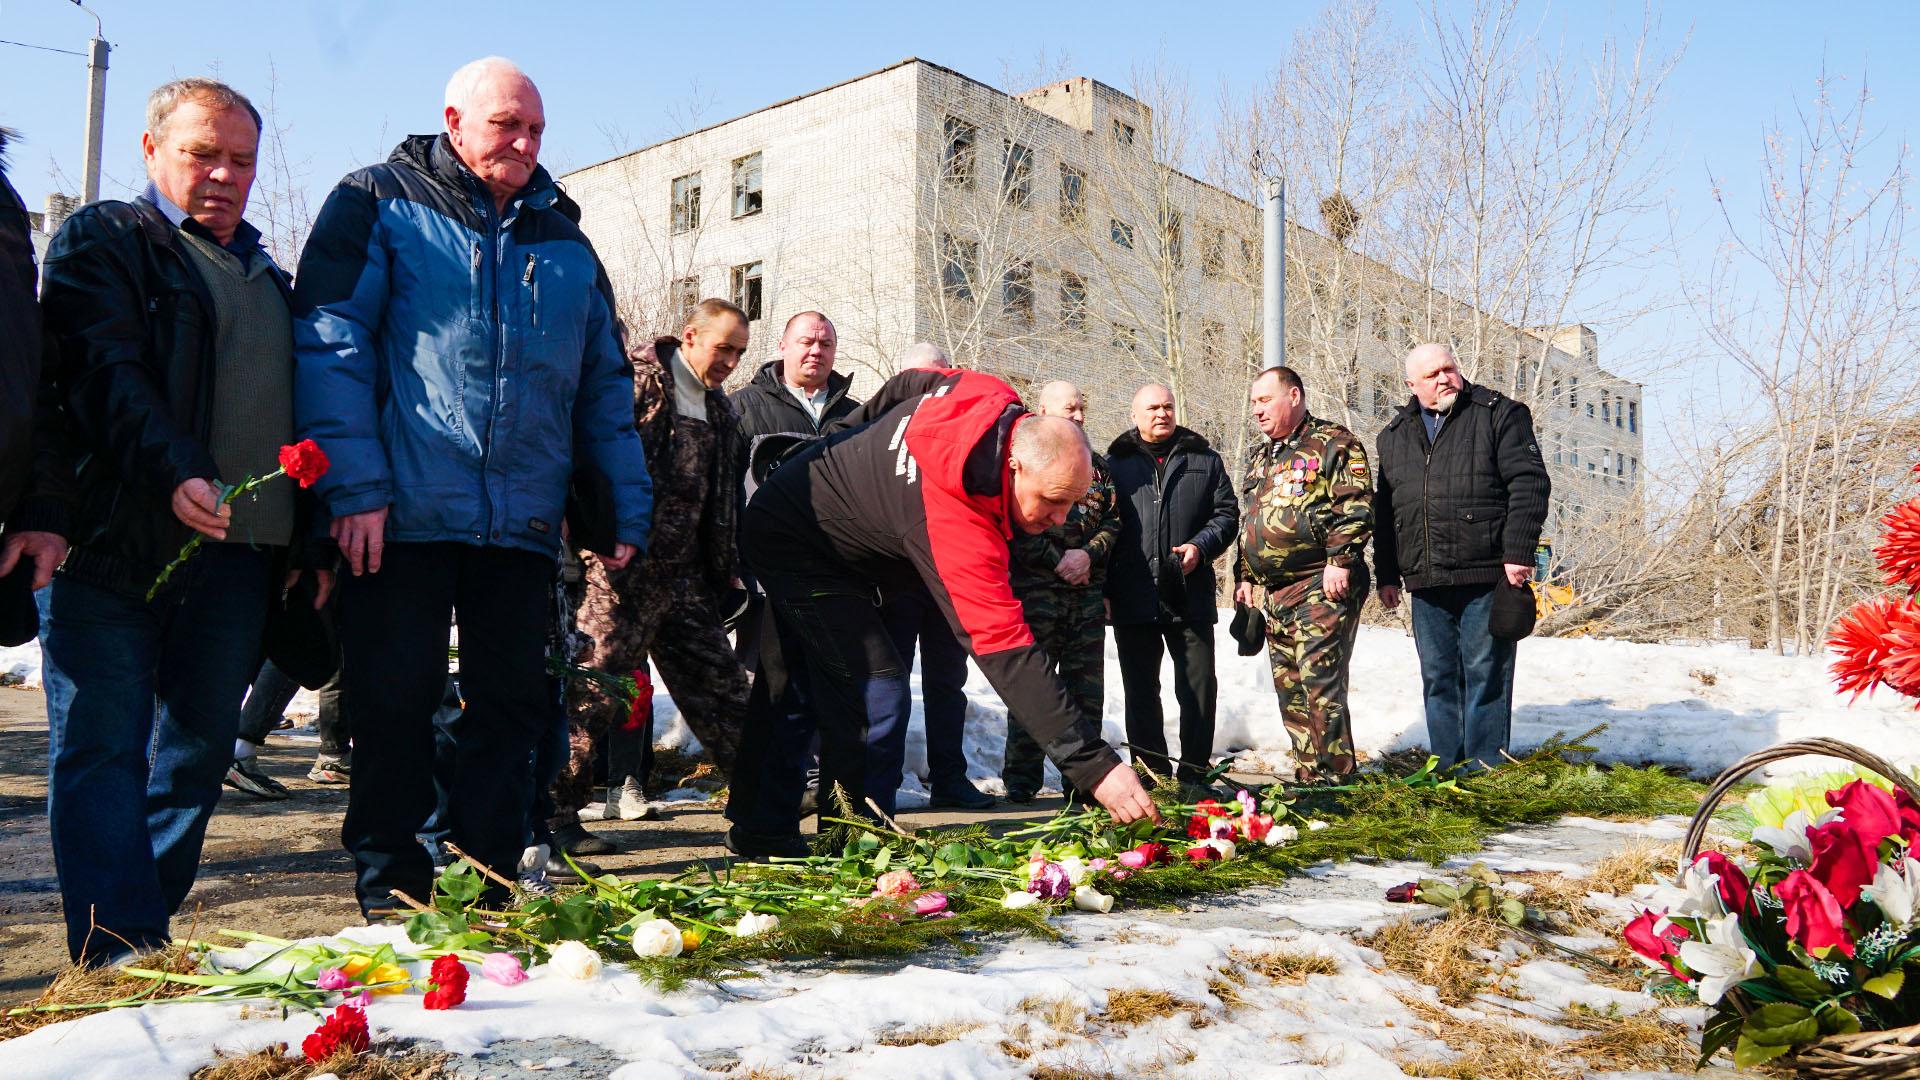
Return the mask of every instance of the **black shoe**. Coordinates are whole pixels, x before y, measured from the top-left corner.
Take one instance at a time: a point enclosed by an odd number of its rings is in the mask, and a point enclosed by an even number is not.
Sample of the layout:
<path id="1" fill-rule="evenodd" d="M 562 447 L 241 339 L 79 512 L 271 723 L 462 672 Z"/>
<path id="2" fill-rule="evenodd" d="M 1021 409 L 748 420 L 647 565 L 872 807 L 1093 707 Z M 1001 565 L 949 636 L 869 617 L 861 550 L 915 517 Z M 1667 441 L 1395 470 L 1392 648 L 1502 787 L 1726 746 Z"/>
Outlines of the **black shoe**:
<path id="1" fill-rule="evenodd" d="M 222 780 L 225 785 L 262 799 L 271 800 L 284 800 L 290 797 L 290 791 L 278 781 L 261 770 L 256 757 L 235 758 Z"/>
<path id="2" fill-rule="evenodd" d="M 799 808 L 799 818 L 803 820 L 818 813 L 818 789 L 817 784 L 811 784 L 804 789 Z"/>
<path id="3" fill-rule="evenodd" d="M 783 837 L 771 837 L 746 832 L 736 826 L 729 828 L 724 840 L 724 846 L 735 855 L 747 861 L 765 861 L 773 857 L 792 858 L 803 858 L 809 856 L 811 852 L 805 840 L 797 834 Z"/>
<path id="4" fill-rule="evenodd" d="M 582 874 L 594 877 L 603 876 L 604 870 L 597 864 L 574 857 L 571 863 L 558 854 L 549 857 L 543 868 L 545 878 L 571 883 L 583 881 Z M 574 870 L 574 865 L 579 867 L 578 871 Z"/>
<path id="5" fill-rule="evenodd" d="M 588 832 L 579 823 L 570 823 L 553 829 L 553 847 L 574 856 L 614 854 L 618 851 L 617 846 L 605 839 Z"/>
<path id="6" fill-rule="evenodd" d="M 1037 791 L 1028 789 L 1010 786 L 1007 790 L 1006 798 L 1009 803 L 1018 804 L 1031 804 L 1037 799 Z"/>
<path id="7" fill-rule="evenodd" d="M 990 794 L 981 791 L 970 782 L 964 782 L 952 787 L 933 787 L 929 805 L 933 808 L 950 808 L 973 811 L 988 809 L 996 805 L 998 800 Z"/>

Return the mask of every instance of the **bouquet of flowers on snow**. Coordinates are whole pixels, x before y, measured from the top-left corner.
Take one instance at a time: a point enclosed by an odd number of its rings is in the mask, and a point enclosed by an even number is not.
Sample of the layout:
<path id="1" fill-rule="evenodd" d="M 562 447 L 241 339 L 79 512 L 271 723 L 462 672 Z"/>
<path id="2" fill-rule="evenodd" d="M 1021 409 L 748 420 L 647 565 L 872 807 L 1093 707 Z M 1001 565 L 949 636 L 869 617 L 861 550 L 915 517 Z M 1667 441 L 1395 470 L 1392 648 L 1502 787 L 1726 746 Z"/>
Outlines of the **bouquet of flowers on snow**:
<path id="1" fill-rule="evenodd" d="M 1715 1011 L 1702 1036 L 1702 1061 L 1733 1044 L 1735 1065 L 1747 1068 L 1803 1049 L 1828 1036 L 1898 1028 L 1920 1023 L 1920 987 L 1907 988 L 1904 969 L 1920 962 L 1920 861 L 1912 856 L 1920 835 L 1920 804 L 1901 790 L 1891 792 L 1871 779 L 1855 779 L 1823 793 L 1823 807 L 1807 807 L 1808 799 L 1749 798 L 1759 824 L 1752 834 L 1759 858 L 1746 866 L 1718 851 L 1707 851 L 1681 869 L 1677 881 L 1656 891 L 1644 911 L 1623 930 L 1625 941 L 1668 984 L 1681 984 Z"/>

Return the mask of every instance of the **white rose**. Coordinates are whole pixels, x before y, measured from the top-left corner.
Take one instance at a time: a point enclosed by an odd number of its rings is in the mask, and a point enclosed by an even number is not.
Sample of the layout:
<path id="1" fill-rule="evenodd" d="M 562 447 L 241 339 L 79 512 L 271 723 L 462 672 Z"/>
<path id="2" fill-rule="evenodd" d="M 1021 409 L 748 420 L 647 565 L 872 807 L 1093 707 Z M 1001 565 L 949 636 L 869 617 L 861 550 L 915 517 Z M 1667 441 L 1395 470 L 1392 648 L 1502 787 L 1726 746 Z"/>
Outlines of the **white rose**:
<path id="1" fill-rule="evenodd" d="M 1276 847 L 1297 839 L 1299 834 L 1297 827 L 1290 825 L 1274 825 L 1266 834 L 1264 840 L 1265 846 Z"/>
<path id="2" fill-rule="evenodd" d="M 579 980 L 593 980 L 601 974 L 602 960 L 599 954 L 579 940 L 567 940 L 558 944 L 550 952 L 547 965 L 566 977 Z"/>
<path id="3" fill-rule="evenodd" d="M 743 915 L 732 930 L 734 936 L 743 938 L 776 930 L 779 925 L 779 918 L 774 915 L 749 912 Z"/>
<path id="4" fill-rule="evenodd" d="M 633 951 L 639 957 L 678 957 L 684 949 L 680 929 L 673 923 L 664 919 L 653 919 L 638 925 L 634 930 L 632 940 Z"/>
<path id="5" fill-rule="evenodd" d="M 1092 887 L 1083 885 L 1075 888 L 1073 895 L 1074 906 L 1080 910 L 1105 914 L 1110 912 L 1113 904 L 1113 899 L 1110 895 L 1102 894 Z"/>
<path id="6" fill-rule="evenodd" d="M 1029 892 L 1021 891 L 1007 894 L 1001 901 L 1003 908 L 1017 910 L 1033 906 L 1040 902 L 1038 896 Z"/>
<path id="7" fill-rule="evenodd" d="M 1059 860 L 1058 864 L 1065 872 L 1071 885 L 1078 886 L 1082 884 L 1087 874 L 1087 868 L 1085 862 L 1079 857 L 1069 856 Z"/>
<path id="8" fill-rule="evenodd" d="M 1236 845 L 1232 840 L 1214 838 L 1203 842 L 1208 846 L 1212 847 L 1219 852 L 1221 860 L 1231 860 L 1236 854 Z"/>

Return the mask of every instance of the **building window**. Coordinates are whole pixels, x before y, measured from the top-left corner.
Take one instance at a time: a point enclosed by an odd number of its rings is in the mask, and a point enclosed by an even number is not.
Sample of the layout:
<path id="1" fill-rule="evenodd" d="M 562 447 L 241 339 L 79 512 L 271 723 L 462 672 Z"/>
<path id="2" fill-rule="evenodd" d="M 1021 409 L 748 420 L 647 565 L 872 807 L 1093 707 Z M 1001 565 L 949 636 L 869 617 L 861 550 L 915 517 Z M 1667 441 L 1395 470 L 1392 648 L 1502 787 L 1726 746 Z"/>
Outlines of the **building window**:
<path id="1" fill-rule="evenodd" d="M 1600 418 L 1603 424 L 1611 422 L 1611 400 L 1608 391 L 1602 390 L 1600 393 Z"/>
<path id="2" fill-rule="evenodd" d="M 1350 304 L 1344 304 L 1338 319 L 1340 328 L 1344 331 L 1350 333 L 1357 333 L 1359 326 L 1359 312 L 1357 306 Z"/>
<path id="3" fill-rule="evenodd" d="M 1133 327 L 1120 324 L 1113 324 L 1111 342 L 1116 349 L 1124 350 L 1129 353 L 1137 353 L 1139 348 L 1139 334 Z"/>
<path id="4" fill-rule="evenodd" d="M 1258 275 L 1261 270 L 1261 262 L 1262 256 L 1260 248 L 1247 238 L 1242 237 L 1238 241 L 1244 267 L 1249 278 Z"/>
<path id="5" fill-rule="evenodd" d="M 1372 336 L 1378 341 L 1383 343 L 1390 342 L 1392 333 L 1388 311 L 1384 304 L 1374 309 L 1372 321 Z"/>
<path id="6" fill-rule="evenodd" d="M 1384 418 L 1390 415 L 1393 407 L 1392 402 L 1394 392 L 1390 375 L 1376 373 L 1373 383 L 1373 411 L 1376 418 Z"/>
<path id="7" fill-rule="evenodd" d="M 1085 211 L 1084 198 L 1085 175 L 1080 171 L 1063 163 L 1060 168 L 1060 201 L 1062 220 L 1070 224 L 1076 224 L 1083 220 Z"/>
<path id="8" fill-rule="evenodd" d="M 1579 380 L 1577 376 L 1569 377 L 1568 407 L 1572 410 L 1577 411 L 1579 407 Z"/>
<path id="9" fill-rule="evenodd" d="M 1226 328 L 1219 322 L 1203 318 L 1201 325 L 1200 340 L 1201 356 L 1210 361 L 1218 358 Z"/>
<path id="10" fill-rule="evenodd" d="M 1032 319 L 1034 312 L 1033 266 L 1031 262 L 1017 261 L 1008 266 L 1004 273 L 1002 283 L 1002 305 L 1005 314 L 1028 320 Z"/>
<path id="11" fill-rule="evenodd" d="M 732 162 L 733 188 L 733 218 L 740 218 L 760 213 L 763 208 L 762 167 L 763 153 L 757 152 Z"/>
<path id="12" fill-rule="evenodd" d="M 1062 271 L 1060 290 L 1061 320 L 1065 327 L 1075 330 L 1084 330 L 1087 321 L 1088 299 L 1085 280 L 1079 275 L 1070 271 Z"/>
<path id="13" fill-rule="evenodd" d="M 695 173 L 674 179 L 671 188 L 671 229 L 674 234 L 686 233 L 700 228 L 701 174 Z"/>
<path id="14" fill-rule="evenodd" d="M 1562 381 L 1558 376 L 1551 378 L 1551 394 L 1550 403 L 1556 405 L 1558 404 L 1562 394 Z"/>
<path id="15" fill-rule="evenodd" d="M 702 298 L 700 294 L 698 277 L 689 276 L 676 280 L 673 285 L 673 296 L 677 309 L 675 313 L 676 317 L 685 318 Z"/>
<path id="16" fill-rule="evenodd" d="M 1563 458 L 1564 454 L 1562 440 L 1558 435 L 1552 436 L 1553 456 L 1553 461 L 1555 465 L 1563 464 Z"/>
<path id="17" fill-rule="evenodd" d="M 1115 118 L 1112 122 L 1112 133 L 1115 144 L 1123 146 L 1131 146 L 1135 144 L 1136 134 L 1134 127 Z"/>
<path id="18" fill-rule="evenodd" d="M 1580 464 L 1579 452 L 1580 448 L 1580 444 L 1578 436 L 1573 436 L 1571 442 L 1571 446 L 1569 458 L 1569 465 L 1576 467 Z"/>
<path id="19" fill-rule="evenodd" d="M 1030 148 L 1008 140 L 1006 144 L 1006 155 L 1003 176 L 1003 196 L 1010 205 L 1024 208 L 1029 204 L 1032 192 L 1033 152 Z"/>
<path id="20" fill-rule="evenodd" d="M 1219 278 L 1224 275 L 1226 256 L 1226 237 L 1224 229 L 1211 226 L 1203 226 L 1203 237 L 1200 267 L 1203 276 L 1209 278 Z"/>
<path id="21" fill-rule="evenodd" d="M 1361 385 L 1357 373 L 1350 373 L 1345 381 L 1344 394 L 1344 402 L 1347 409 L 1351 411 L 1358 411 L 1361 407 Z"/>
<path id="22" fill-rule="evenodd" d="M 1162 206 L 1158 215 L 1162 251 L 1168 266 L 1177 267 L 1183 265 L 1183 236 L 1182 217 L 1179 210 L 1170 206 Z"/>
<path id="23" fill-rule="evenodd" d="M 1595 418 L 1595 403 L 1589 400 L 1585 405 L 1586 416 L 1590 419 Z"/>
<path id="24" fill-rule="evenodd" d="M 1638 462 L 1637 457 L 1631 457 L 1629 460 L 1629 475 L 1632 480 L 1637 480 Z"/>
<path id="25" fill-rule="evenodd" d="M 759 320 L 763 313 L 763 288 L 764 266 L 762 260 L 736 266 L 731 269 L 731 290 L 733 303 L 744 311 L 750 322 Z"/>
<path id="26" fill-rule="evenodd" d="M 942 234 L 940 243 L 942 260 L 941 281 L 943 291 L 949 299 L 957 301 L 971 301 L 974 295 L 972 280 L 978 253 L 977 243 L 960 239 L 949 234 Z"/>
<path id="27" fill-rule="evenodd" d="M 1134 232 L 1130 225 L 1118 219 L 1110 219 L 1110 239 L 1117 245 L 1130 249 L 1134 248 Z"/>
<path id="28" fill-rule="evenodd" d="M 974 126 L 949 115 L 943 124 L 944 142 L 942 157 L 942 177 L 945 183 L 955 187 L 968 188 L 973 187 L 975 172 L 975 147 L 978 132 Z"/>
<path id="29" fill-rule="evenodd" d="M 1628 403 L 1624 398 L 1615 397 L 1613 423 L 1616 428 L 1621 428 L 1625 426 Z"/>
<path id="30" fill-rule="evenodd" d="M 1637 433 L 1637 401 L 1633 402 L 1628 402 L 1628 430 L 1633 433 Z"/>

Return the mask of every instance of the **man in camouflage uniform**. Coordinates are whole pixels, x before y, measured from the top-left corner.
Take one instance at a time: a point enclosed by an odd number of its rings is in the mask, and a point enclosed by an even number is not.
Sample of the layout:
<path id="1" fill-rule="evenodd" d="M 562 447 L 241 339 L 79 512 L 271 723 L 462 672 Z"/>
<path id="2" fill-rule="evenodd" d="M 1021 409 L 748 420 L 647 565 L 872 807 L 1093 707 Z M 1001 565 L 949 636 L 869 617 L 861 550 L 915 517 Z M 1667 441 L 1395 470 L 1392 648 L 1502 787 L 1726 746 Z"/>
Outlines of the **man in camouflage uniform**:
<path id="1" fill-rule="evenodd" d="M 1106 561 L 1121 526 L 1111 473 L 1101 454 L 1092 454 L 1093 479 L 1086 496 L 1070 510 L 1066 522 L 1036 535 L 1017 534 L 1013 542 L 1012 583 L 1031 630 L 1083 715 L 1098 726 L 1102 718 L 1105 630 L 1103 591 Z M 1043 784 L 1044 756 L 1038 745 L 1011 716 L 1008 723 L 1002 775 L 1010 802 L 1029 803 Z M 1085 402 L 1080 390 L 1070 382 L 1056 381 L 1043 385 L 1036 398 L 1035 415 L 1062 416 L 1084 426 Z"/>
<path id="2" fill-rule="evenodd" d="M 719 600 L 735 576 L 739 468 L 737 418 L 720 388 L 749 345 L 748 323 L 740 309 L 724 300 L 707 299 L 690 311 L 681 341 L 666 336 L 630 354 L 634 369 L 635 421 L 655 483 L 653 525 L 646 554 L 622 570 L 610 570 L 593 554 L 586 554 L 585 595 L 576 612 L 577 630 L 591 642 L 577 664 L 624 676 L 653 662 L 686 723 L 722 773 L 731 774 L 750 687 L 723 629 Z M 626 732 L 630 717 L 619 700 L 593 684 L 575 681 L 569 688 L 571 754 L 554 786 L 554 844 L 571 854 L 602 854 L 615 850 L 609 842 L 586 833 L 578 818 L 593 788 L 594 760 L 610 733 L 619 733 L 610 748 L 608 817 L 640 817 L 646 813 L 645 778 L 651 764 L 651 732 L 642 725 Z"/>
<path id="3" fill-rule="evenodd" d="M 1348 665 L 1368 587 L 1363 552 L 1372 531 L 1371 480 L 1363 443 L 1342 426 L 1310 416 L 1305 406 L 1303 384 L 1293 369 L 1281 367 L 1261 372 L 1249 390 L 1254 417 L 1266 440 L 1251 452 L 1242 493 L 1245 509 L 1235 565 L 1236 602 L 1253 605 L 1255 587 L 1264 591 L 1267 646 L 1276 690 L 1297 763 L 1296 781 L 1330 780 L 1350 775 L 1356 766 L 1347 701 Z"/>

